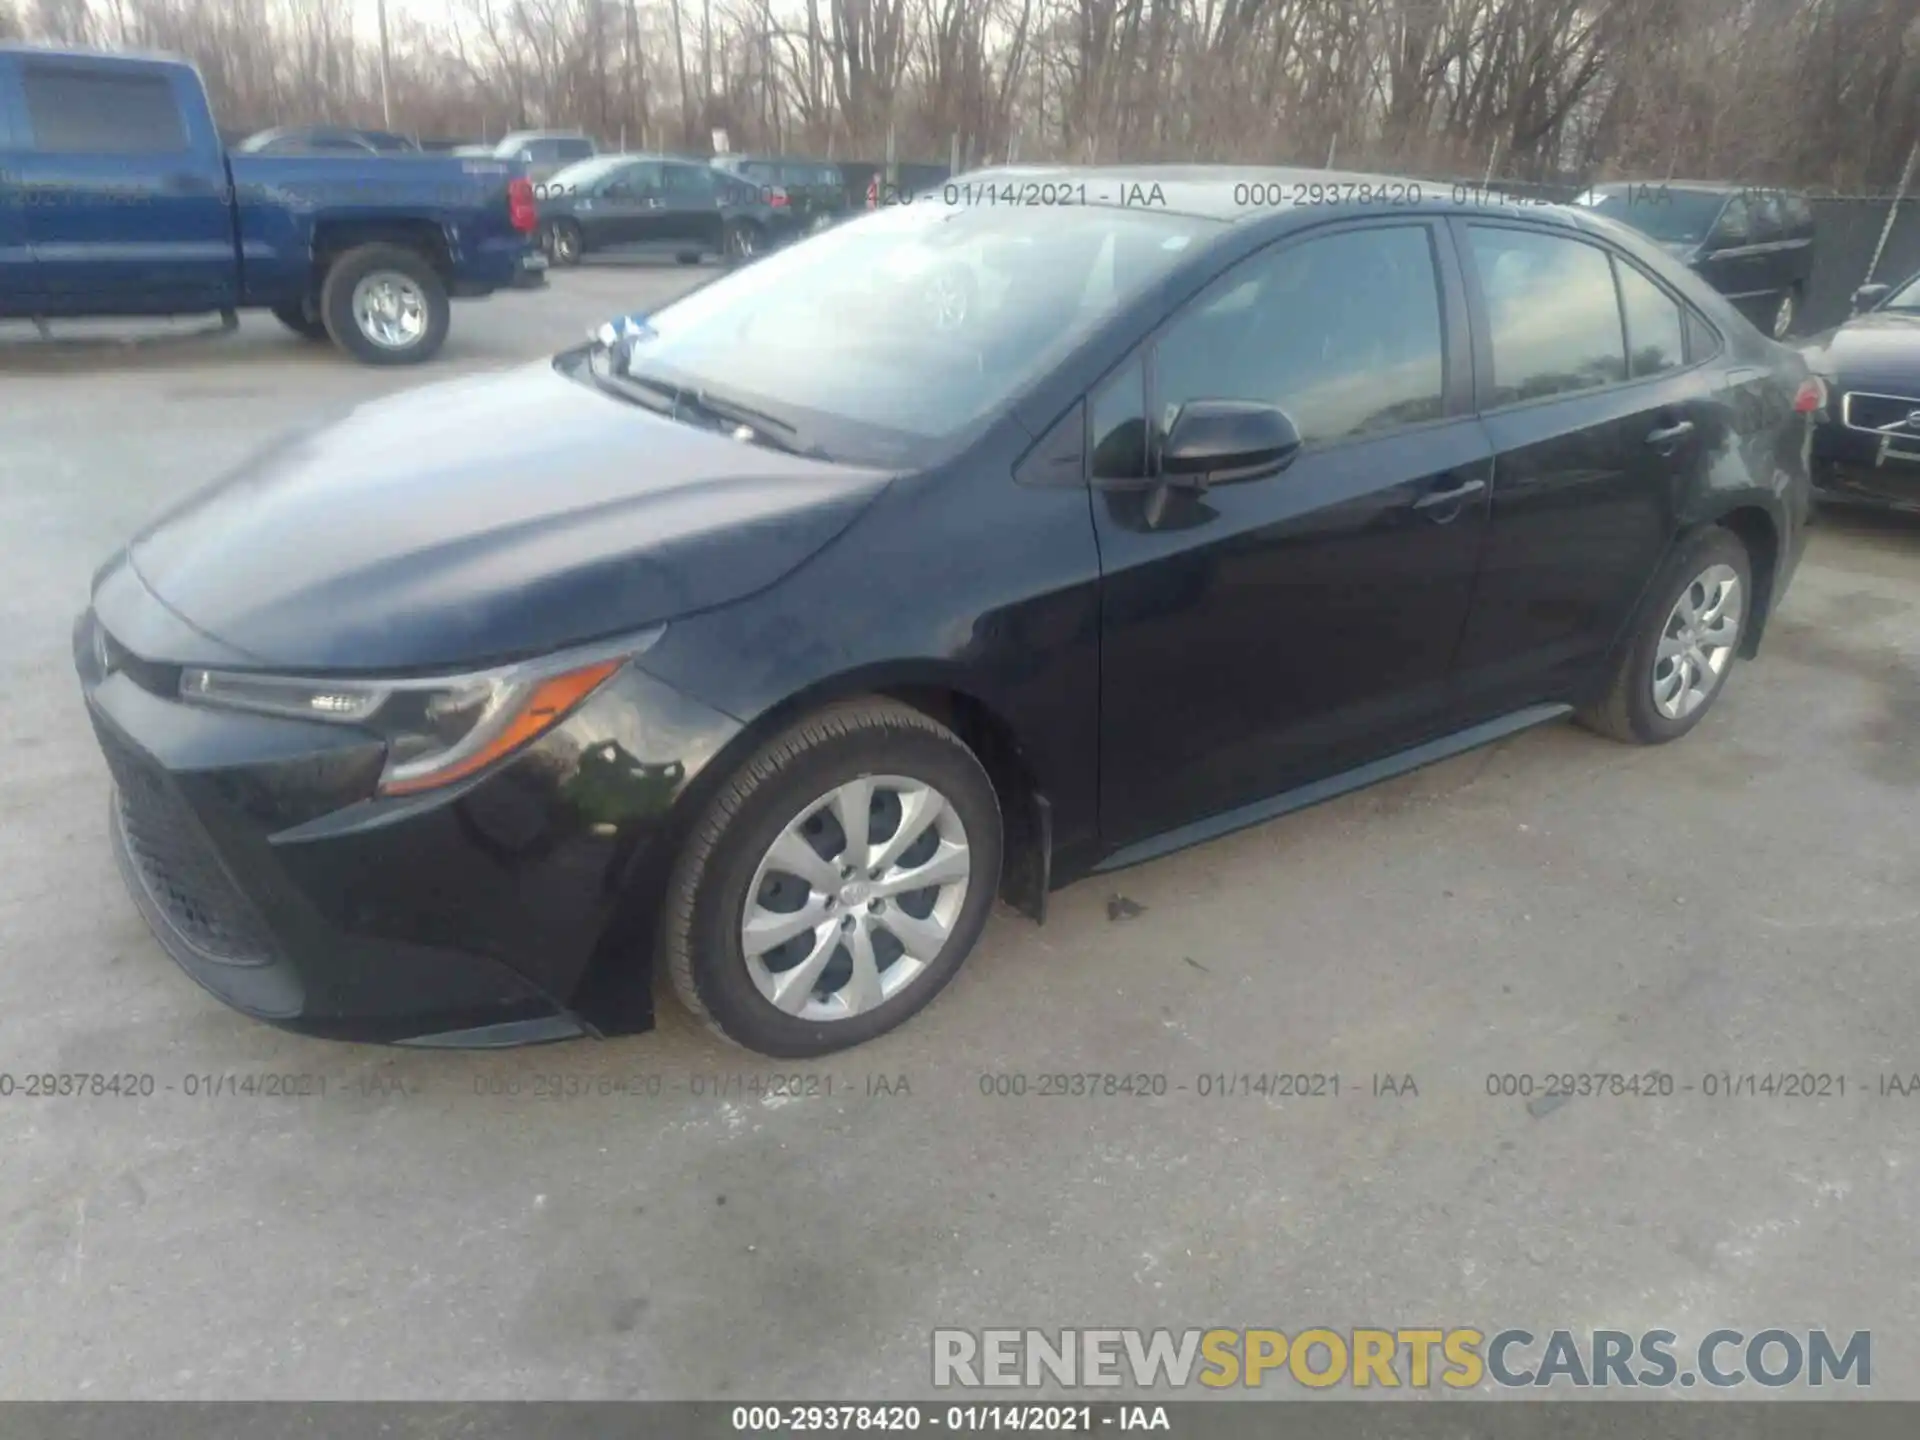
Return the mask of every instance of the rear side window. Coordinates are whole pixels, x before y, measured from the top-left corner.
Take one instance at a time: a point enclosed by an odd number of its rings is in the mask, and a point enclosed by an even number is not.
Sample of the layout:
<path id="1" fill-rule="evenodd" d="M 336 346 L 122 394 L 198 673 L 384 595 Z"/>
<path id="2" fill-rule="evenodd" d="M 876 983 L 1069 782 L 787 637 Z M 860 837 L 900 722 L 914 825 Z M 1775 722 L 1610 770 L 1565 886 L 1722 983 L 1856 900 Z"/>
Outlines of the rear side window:
<path id="1" fill-rule="evenodd" d="M 570 161 L 592 157 L 594 150 L 591 142 L 583 138 L 561 139 L 553 142 L 552 158 L 564 161 Z"/>
<path id="2" fill-rule="evenodd" d="M 1685 360 L 1685 332 L 1682 308 L 1637 269 L 1622 261 L 1616 261 L 1622 308 L 1625 316 L 1630 377 L 1637 378 L 1683 367 Z"/>
<path id="3" fill-rule="evenodd" d="M 667 193 L 686 196 L 710 196 L 714 193 L 715 177 L 711 169 L 701 166 L 669 164 L 664 169 L 664 187 Z"/>
<path id="4" fill-rule="evenodd" d="M 189 148 L 184 125 L 167 77 L 152 73 L 118 73 L 75 69 L 30 62 L 24 64 L 23 89 L 35 149 L 58 153 L 164 154 L 181 153 Z"/>
<path id="5" fill-rule="evenodd" d="M 1477 225 L 1469 227 L 1472 259 L 1486 307 L 1492 353 L 1492 405 L 1503 405 L 1583 391 L 1625 380 L 1626 351 L 1620 306 L 1607 253 L 1592 245 L 1539 232 Z"/>
<path id="6" fill-rule="evenodd" d="M 1397 225 L 1344 232 L 1270 249 L 1243 261 L 1184 311 L 1163 333 L 1156 349 L 1156 421 L 1163 434 L 1180 406 L 1197 399 L 1251 400 L 1276 405 L 1288 412 L 1306 443 L 1326 443 L 1430 421 L 1443 415 L 1444 369 L 1439 293 L 1428 230 L 1424 225 Z"/>
<path id="7" fill-rule="evenodd" d="M 1784 196 L 1783 206 L 1786 222 L 1793 232 L 1804 235 L 1811 232 L 1813 224 L 1813 217 L 1809 203 L 1804 196 L 1796 195 Z"/>

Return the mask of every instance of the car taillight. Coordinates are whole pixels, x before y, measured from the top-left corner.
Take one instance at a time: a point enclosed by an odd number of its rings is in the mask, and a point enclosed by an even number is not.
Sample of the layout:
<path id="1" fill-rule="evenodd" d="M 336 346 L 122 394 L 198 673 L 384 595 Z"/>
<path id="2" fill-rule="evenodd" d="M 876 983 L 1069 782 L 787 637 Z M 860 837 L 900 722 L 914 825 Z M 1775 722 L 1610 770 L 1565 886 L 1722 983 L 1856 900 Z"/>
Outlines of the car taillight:
<path id="1" fill-rule="evenodd" d="M 769 204 L 775 208 L 787 207 L 789 203 L 789 197 L 784 188 L 775 186 L 771 189 L 769 197 Z"/>
<path id="2" fill-rule="evenodd" d="M 871 180 L 867 188 L 866 203 L 868 209 L 877 208 L 878 198 L 878 184 L 877 177 Z"/>
<path id="3" fill-rule="evenodd" d="M 515 231 L 530 232 L 536 229 L 538 222 L 533 185 L 530 179 L 523 177 L 513 177 L 508 184 L 508 203 L 510 224 Z"/>
<path id="4" fill-rule="evenodd" d="M 1826 400 L 1826 391 L 1823 382 L 1817 377 L 1810 376 L 1803 381 L 1796 394 L 1794 401 L 1794 409 L 1797 413 L 1808 414 L 1820 411 L 1824 408 Z"/>

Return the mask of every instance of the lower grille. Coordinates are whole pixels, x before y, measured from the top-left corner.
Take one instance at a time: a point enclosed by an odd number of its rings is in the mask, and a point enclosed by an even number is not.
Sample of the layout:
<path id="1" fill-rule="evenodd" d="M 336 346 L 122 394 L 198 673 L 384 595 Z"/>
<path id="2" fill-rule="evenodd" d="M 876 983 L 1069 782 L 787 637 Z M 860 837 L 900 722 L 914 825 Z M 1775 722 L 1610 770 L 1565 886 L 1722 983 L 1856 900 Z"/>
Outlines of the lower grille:
<path id="1" fill-rule="evenodd" d="M 118 740 L 102 730 L 100 738 L 117 790 L 116 808 L 123 841 L 136 874 L 155 908 L 189 945 L 207 958 L 231 965 L 257 966 L 273 963 L 278 952 L 256 910 L 234 885 L 210 847 L 194 815 L 169 785 Z"/>
<path id="2" fill-rule="evenodd" d="M 1920 422 L 1912 418 L 1920 413 L 1920 398 L 1908 398 L 1859 392 L 1851 392 L 1844 396 L 1842 404 L 1843 423 L 1852 428 L 1909 435 L 1920 439 Z"/>

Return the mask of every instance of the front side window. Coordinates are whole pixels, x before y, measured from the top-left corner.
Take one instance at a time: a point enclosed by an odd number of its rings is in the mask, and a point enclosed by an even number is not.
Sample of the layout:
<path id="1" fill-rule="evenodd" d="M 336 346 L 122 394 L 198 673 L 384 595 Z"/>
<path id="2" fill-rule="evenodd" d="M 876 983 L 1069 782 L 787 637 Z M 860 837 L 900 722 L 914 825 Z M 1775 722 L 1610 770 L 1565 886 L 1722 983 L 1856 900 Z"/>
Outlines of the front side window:
<path id="1" fill-rule="evenodd" d="M 174 154 L 190 149 L 181 115 L 167 77 L 159 74 L 74 69 L 28 61 L 23 64 L 23 91 L 35 149 L 54 153 L 91 154 Z"/>
<path id="2" fill-rule="evenodd" d="M 1348 231 L 1273 248 L 1241 263 L 1169 326 L 1156 345 L 1156 423 L 1163 434 L 1183 404 L 1200 399 L 1249 400 L 1278 406 L 1288 413 L 1306 444 L 1327 443 L 1437 419 L 1444 413 L 1444 367 L 1439 290 L 1428 229 L 1423 225 L 1400 225 Z"/>
<path id="3" fill-rule="evenodd" d="M 664 169 L 664 189 L 669 194 L 687 197 L 711 197 L 714 190 L 714 173 L 706 167 L 687 165 L 666 165 Z"/>
<path id="4" fill-rule="evenodd" d="M 1609 256 L 1595 245 L 1537 231 L 1475 225 L 1469 227 L 1471 257 L 1485 305 L 1492 353 L 1492 405 L 1497 406 L 1577 392 L 1623 381 L 1626 376 L 1626 346 Z"/>

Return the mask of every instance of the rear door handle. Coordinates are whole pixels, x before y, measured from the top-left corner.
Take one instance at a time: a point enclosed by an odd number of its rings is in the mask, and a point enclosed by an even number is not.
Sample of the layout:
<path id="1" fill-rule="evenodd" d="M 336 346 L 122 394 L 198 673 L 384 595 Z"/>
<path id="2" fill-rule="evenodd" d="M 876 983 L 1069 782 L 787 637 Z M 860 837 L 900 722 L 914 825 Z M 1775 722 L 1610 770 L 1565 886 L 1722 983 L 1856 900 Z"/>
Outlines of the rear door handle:
<path id="1" fill-rule="evenodd" d="M 1424 511 L 1436 510 L 1456 505 L 1486 488 L 1485 480 L 1477 478 L 1461 479 L 1450 488 L 1430 492 L 1413 502 L 1413 509 Z"/>
<path id="2" fill-rule="evenodd" d="M 1646 437 L 1646 443 L 1654 448 L 1670 447 L 1691 434 L 1695 427 L 1691 420 L 1682 420 L 1671 426 L 1653 429 Z"/>

